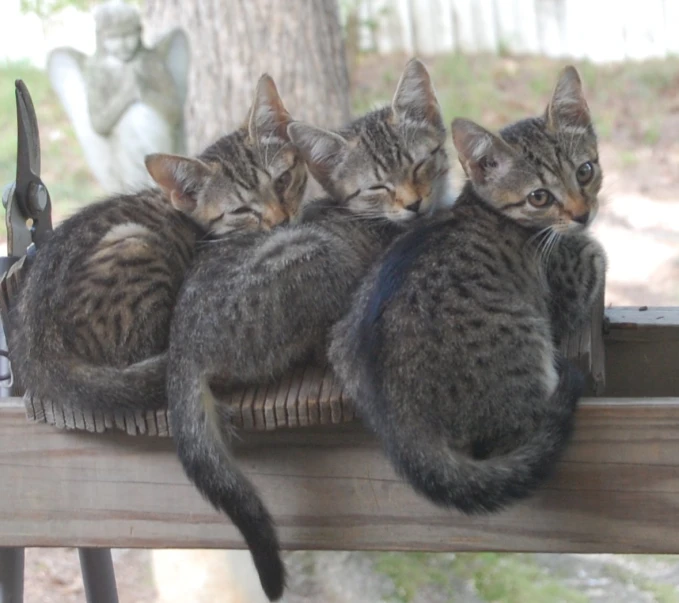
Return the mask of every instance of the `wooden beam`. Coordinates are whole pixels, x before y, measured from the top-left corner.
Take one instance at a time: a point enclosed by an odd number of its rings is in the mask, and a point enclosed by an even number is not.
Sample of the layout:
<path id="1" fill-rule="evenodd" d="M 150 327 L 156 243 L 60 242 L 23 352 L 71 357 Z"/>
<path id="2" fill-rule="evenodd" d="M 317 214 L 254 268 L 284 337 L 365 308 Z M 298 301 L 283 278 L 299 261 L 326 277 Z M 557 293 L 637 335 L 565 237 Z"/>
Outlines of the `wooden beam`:
<path id="1" fill-rule="evenodd" d="M 679 307 L 630 307 L 608 308 L 605 313 L 604 336 L 606 385 L 603 393 L 609 397 L 622 397 L 679 396 Z"/>
<path id="2" fill-rule="evenodd" d="M 498 515 L 473 519 L 438 508 L 418 496 L 395 476 L 373 437 L 357 424 L 245 433 L 237 451 L 240 464 L 255 483 L 276 520 L 285 549 L 355 549 L 461 551 L 479 550 L 679 553 L 679 398 L 671 399 L 588 399 L 582 403 L 574 442 L 554 477 L 534 498 Z M 104 546 L 127 547 L 242 547 L 242 539 L 226 518 L 213 511 L 185 478 L 168 439 L 61 431 L 47 425 L 26 422 L 22 400 L 14 398 L 0 401 L 0 546 Z"/>

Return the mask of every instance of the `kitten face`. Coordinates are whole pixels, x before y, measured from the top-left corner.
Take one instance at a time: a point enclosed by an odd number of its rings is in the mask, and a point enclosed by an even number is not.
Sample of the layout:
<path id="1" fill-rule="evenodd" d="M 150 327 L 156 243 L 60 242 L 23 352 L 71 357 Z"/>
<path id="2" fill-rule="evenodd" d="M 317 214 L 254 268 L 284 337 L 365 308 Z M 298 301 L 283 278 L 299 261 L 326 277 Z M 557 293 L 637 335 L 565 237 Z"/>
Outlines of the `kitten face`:
<path id="1" fill-rule="evenodd" d="M 386 218 L 395 221 L 411 220 L 429 211 L 433 202 L 446 196 L 449 185 L 447 174 L 449 166 L 445 149 L 445 129 L 434 90 L 426 68 L 418 60 L 411 60 L 406 67 L 398 86 L 391 106 L 367 114 L 339 132 L 335 133 L 298 122 L 292 123 L 288 130 L 291 139 L 300 149 L 312 174 L 334 199 L 343 201 L 355 213 L 371 217 Z"/>
<path id="2" fill-rule="evenodd" d="M 461 162 L 477 193 L 498 210 L 525 226 L 541 229 L 550 228 L 559 233 L 576 233 L 588 226 L 598 211 L 598 198 L 603 176 L 598 159 L 597 141 L 578 75 L 574 67 L 567 67 L 562 73 L 551 101 L 543 117 L 520 121 L 505 128 L 498 137 L 470 121 L 458 119 L 453 122 L 453 138 Z"/>
<path id="3" fill-rule="evenodd" d="M 290 142 L 286 130 L 291 118 L 282 103 L 272 79 L 265 74 L 259 81 L 247 124 L 239 130 L 220 139 L 204 151 L 197 159 L 162 154 L 147 156 L 146 164 L 150 174 L 162 188 L 175 208 L 189 216 L 214 236 L 222 236 L 234 231 L 272 228 L 287 221 L 297 214 L 307 181 L 306 165 L 299 151 Z"/>

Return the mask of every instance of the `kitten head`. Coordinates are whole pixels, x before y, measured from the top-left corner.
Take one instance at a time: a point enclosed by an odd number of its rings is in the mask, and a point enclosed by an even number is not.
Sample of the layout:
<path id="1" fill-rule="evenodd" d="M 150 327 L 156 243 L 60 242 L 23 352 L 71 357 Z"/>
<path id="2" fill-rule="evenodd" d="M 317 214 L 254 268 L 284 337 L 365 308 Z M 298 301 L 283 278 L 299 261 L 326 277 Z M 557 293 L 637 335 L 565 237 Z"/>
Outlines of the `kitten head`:
<path id="1" fill-rule="evenodd" d="M 384 218 L 396 221 L 410 220 L 427 211 L 435 200 L 445 197 L 449 186 L 447 174 L 449 167 L 445 150 L 445 128 L 436 95 L 427 70 L 420 61 L 413 59 L 407 65 L 397 87 L 391 106 L 367 114 L 336 133 L 299 122 L 292 123 L 288 128 L 290 138 L 303 154 L 311 173 L 331 197 L 346 204 L 351 210 L 366 216 Z"/>
<path id="2" fill-rule="evenodd" d="M 598 159 L 597 141 L 577 71 L 571 65 L 563 70 L 543 117 L 523 120 L 504 128 L 497 136 L 467 119 L 455 119 L 452 125 L 453 139 L 463 168 L 477 193 L 502 213 L 527 227 L 550 228 L 559 233 L 576 233 L 590 224 L 598 209 L 598 195 L 602 182 L 602 172 Z"/>
<path id="3" fill-rule="evenodd" d="M 302 157 L 287 135 L 287 127 L 292 119 L 282 103 L 273 80 L 266 74 L 259 80 L 246 124 L 238 130 L 220 139 L 209 147 L 197 159 L 165 154 L 149 155 L 146 159 L 146 167 L 174 207 L 187 215 L 215 236 L 246 229 L 269 229 L 286 221 L 297 214 L 307 181 L 306 165 Z"/>

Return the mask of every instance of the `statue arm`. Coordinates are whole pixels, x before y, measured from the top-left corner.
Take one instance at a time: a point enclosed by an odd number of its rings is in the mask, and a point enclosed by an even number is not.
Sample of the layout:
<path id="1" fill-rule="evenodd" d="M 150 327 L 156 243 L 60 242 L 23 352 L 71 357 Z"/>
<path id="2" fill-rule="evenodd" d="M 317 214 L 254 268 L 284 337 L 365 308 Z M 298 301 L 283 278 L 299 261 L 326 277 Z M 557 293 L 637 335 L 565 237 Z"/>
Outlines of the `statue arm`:
<path id="1" fill-rule="evenodd" d="M 102 66 L 98 68 L 88 70 L 89 75 L 88 82 L 88 110 L 93 129 L 102 136 L 108 136 L 130 105 L 140 100 L 139 92 L 134 80 L 123 73 L 121 78 L 119 73 L 113 74 Z"/>
<path id="2" fill-rule="evenodd" d="M 173 80 L 170 75 L 162 64 L 156 64 L 152 67 L 147 64 L 146 70 L 140 75 L 142 79 L 142 96 L 144 101 L 158 111 L 170 124 L 175 125 L 179 123 L 183 116 L 183 104 Z"/>

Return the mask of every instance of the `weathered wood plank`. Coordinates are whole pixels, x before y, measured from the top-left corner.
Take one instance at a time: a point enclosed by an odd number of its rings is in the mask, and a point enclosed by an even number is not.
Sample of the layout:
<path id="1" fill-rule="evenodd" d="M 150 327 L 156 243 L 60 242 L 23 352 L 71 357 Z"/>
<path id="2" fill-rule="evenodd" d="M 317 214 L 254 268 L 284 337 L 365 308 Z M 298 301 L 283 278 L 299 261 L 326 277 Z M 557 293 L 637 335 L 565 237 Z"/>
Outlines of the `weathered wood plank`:
<path id="1" fill-rule="evenodd" d="M 679 307 L 647 307 L 623 307 L 606 309 L 604 329 L 605 365 L 606 385 L 604 391 L 607 397 L 679 396 Z"/>
<path id="2" fill-rule="evenodd" d="M 586 400 L 580 410 L 575 440 L 556 476 L 533 499 L 497 516 L 473 519 L 435 507 L 413 493 L 394 474 L 373 437 L 356 425 L 244 433 L 236 451 L 241 466 L 255 483 L 278 523 L 283 547 L 297 549 L 326 549 L 554 551 L 679 553 L 679 398 L 672 399 Z M 14 398 L 0 402 L 0 482 L 10 487 L 0 488 L 0 546 L 230 547 L 242 547 L 242 540 L 227 519 L 212 511 L 185 478 L 168 439 L 60 431 L 47 425 L 26 422 L 22 400 Z"/>

